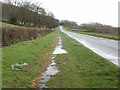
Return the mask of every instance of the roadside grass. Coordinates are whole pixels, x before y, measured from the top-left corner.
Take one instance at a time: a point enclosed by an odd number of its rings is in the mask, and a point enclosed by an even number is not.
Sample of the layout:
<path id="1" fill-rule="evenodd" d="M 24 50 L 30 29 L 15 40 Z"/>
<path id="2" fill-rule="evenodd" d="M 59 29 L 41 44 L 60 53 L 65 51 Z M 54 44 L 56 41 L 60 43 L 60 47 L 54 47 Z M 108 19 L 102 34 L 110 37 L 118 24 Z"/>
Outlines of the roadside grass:
<path id="1" fill-rule="evenodd" d="M 117 66 L 113 64 L 109 61 L 103 58 L 95 53 L 78 42 L 66 35 L 62 33 L 60 33 L 62 37 L 63 48 L 66 50 L 67 50 L 68 54 L 64 54 L 58 55 L 57 56 L 55 59 L 60 71 L 57 75 L 54 76 L 48 81 L 47 86 L 50 88 L 117 88 L 118 86 L 118 68 Z M 65 61 L 66 63 L 66 64 L 64 63 Z"/>
<path id="2" fill-rule="evenodd" d="M 64 27 L 66 30 L 78 33 L 83 34 L 85 34 L 99 37 L 107 38 L 111 39 L 120 40 L 120 36 L 118 35 L 113 35 L 100 33 L 90 32 L 83 32 L 88 30 L 80 29 L 73 29 L 65 27 Z"/>
<path id="3" fill-rule="evenodd" d="M 6 23 L 0 22 L 0 25 L 5 26 L 17 26 L 15 25 Z"/>
<path id="4" fill-rule="evenodd" d="M 36 77 L 36 73 L 37 75 L 41 69 L 40 66 L 41 68 L 41 66 L 44 62 L 44 55 L 47 53 L 52 52 L 50 51 L 54 48 L 54 44 L 53 43 L 55 42 L 57 35 L 57 31 L 55 31 L 41 38 L 35 40 L 27 41 L 19 43 L 6 47 L 3 48 L 3 52 L 2 56 L 3 54 L 2 69 L 2 76 L 3 74 L 2 87 L 5 88 L 19 88 L 30 87 L 31 83 L 32 85 L 32 80 Z M 28 65 L 24 66 L 21 67 L 20 70 L 16 71 L 17 70 L 12 70 L 12 64 L 16 64 L 17 63 L 22 64 L 24 63 L 28 63 Z"/>
<path id="5" fill-rule="evenodd" d="M 95 33 L 85 32 L 80 32 L 81 34 L 85 34 L 95 36 L 107 38 L 112 39 L 118 40 L 119 39 L 120 41 L 120 36 L 116 35 L 112 35 L 99 33 Z"/>

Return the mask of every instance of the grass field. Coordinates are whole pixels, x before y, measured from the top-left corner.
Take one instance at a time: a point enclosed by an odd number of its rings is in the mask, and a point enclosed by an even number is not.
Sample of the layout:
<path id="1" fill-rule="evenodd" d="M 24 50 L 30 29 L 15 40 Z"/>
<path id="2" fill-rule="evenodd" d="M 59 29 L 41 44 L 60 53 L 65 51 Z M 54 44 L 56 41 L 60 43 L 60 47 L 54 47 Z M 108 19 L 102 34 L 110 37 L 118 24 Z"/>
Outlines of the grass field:
<path id="1" fill-rule="evenodd" d="M 17 44 L 6 47 L 3 48 L 3 53 L 2 70 L 3 79 L 2 82 L 2 87 L 5 88 L 11 88 L 15 87 L 19 88 L 30 87 L 31 84 L 33 79 L 37 76 L 35 75 L 41 71 L 41 68 L 40 68 L 43 63 L 44 65 L 44 59 L 47 57 L 46 54 L 47 53 L 51 52 L 52 48 L 53 49 L 55 41 L 56 41 L 57 33 L 57 31 L 56 31 L 54 32 L 53 32 L 47 35 L 46 36 L 39 39 L 34 40 L 30 41 L 26 41 L 21 43 L 17 43 Z M 17 63 L 21 64 L 26 63 L 28 63 L 28 65 L 20 67 L 20 70 L 16 71 L 18 70 L 12 70 L 12 64 L 16 64 Z"/>
<path id="2" fill-rule="evenodd" d="M 94 36 L 107 38 L 111 39 L 120 40 L 120 36 L 116 35 L 105 34 L 101 33 L 89 32 L 83 32 L 87 30 L 82 29 L 75 29 L 67 28 L 65 27 L 66 30 L 78 33 L 83 34 L 91 35 Z"/>
<path id="3" fill-rule="evenodd" d="M 55 59 L 60 71 L 61 72 L 51 78 L 47 84 L 48 87 L 53 88 L 117 88 L 118 82 L 118 67 L 113 64 L 109 61 L 96 54 L 92 51 L 88 49 L 84 46 L 66 35 L 62 33 L 61 34 L 63 43 L 63 47 L 66 51 L 67 49 L 68 54 L 64 54 L 58 55 L 57 56 Z M 66 63 L 66 64 L 64 63 L 65 61 Z"/>

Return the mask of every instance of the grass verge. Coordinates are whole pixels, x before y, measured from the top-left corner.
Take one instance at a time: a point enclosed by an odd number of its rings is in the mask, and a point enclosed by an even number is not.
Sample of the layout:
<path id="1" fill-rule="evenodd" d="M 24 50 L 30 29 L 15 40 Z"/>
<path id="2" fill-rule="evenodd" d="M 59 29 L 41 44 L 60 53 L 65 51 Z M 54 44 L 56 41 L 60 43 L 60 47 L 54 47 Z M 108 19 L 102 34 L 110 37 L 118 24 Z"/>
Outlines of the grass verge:
<path id="1" fill-rule="evenodd" d="M 44 62 L 44 58 L 46 53 L 51 52 L 51 50 L 52 50 L 54 46 L 53 43 L 55 42 L 57 35 L 57 31 L 56 31 L 54 32 L 53 32 L 47 35 L 46 36 L 39 39 L 34 40 L 30 41 L 23 42 L 21 43 L 17 43 L 17 44 L 6 47 L 3 48 L 3 53 L 2 70 L 3 79 L 2 82 L 2 87 L 5 88 L 14 88 L 12 87 L 19 88 L 30 87 L 30 86 L 32 83 L 32 81 L 36 75 L 41 69 L 40 68 L 41 66 Z M 17 63 L 21 64 L 26 63 L 28 63 L 28 65 L 24 66 L 21 67 L 19 71 L 13 70 L 12 69 L 12 64 L 16 64 Z"/>
<path id="2" fill-rule="evenodd" d="M 120 40 L 120 36 L 116 35 L 113 35 L 100 33 L 88 32 L 83 32 L 87 30 L 82 29 L 73 29 L 67 28 L 65 27 L 66 30 L 78 33 L 83 34 L 95 36 L 100 37 L 111 39 L 118 40 Z"/>
<path id="3" fill-rule="evenodd" d="M 51 78 L 48 82 L 47 85 L 48 86 L 51 88 L 117 88 L 118 86 L 118 67 L 113 64 L 109 61 L 103 58 L 87 48 L 78 42 L 71 38 L 65 34 L 61 33 L 62 38 L 63 48 L 68 51 L 68 54 L 64 54 L 58 55 L 57 56 L 55 59 L 60 71 L 61 72 Z"/>
<path id="4" fill-rule="evenodd" d="M 15 25 L 6 23 L 0 22 L 0 25 L 5 26 L 17 26 Z"/>

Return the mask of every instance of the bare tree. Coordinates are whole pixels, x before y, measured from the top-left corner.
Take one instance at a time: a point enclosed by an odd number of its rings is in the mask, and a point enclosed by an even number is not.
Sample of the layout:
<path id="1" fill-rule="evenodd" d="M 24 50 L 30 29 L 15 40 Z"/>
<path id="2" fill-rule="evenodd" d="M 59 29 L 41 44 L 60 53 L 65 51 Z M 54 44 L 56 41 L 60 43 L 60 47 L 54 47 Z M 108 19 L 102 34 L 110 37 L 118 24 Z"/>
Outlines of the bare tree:
<path id="1" fill-rule="evenodd" d="M 51 12 L 47 14 L 44 8 L 41 7 L 41 4 L 38 3 L 24 2 L 21 0 L 15 0 L 14 2 L 10 0 L 8 0 L 8 2 L 7 3 L 3 3 L 3 16 L 4 20 L 3 21 L 7 20 L 10 23 L 21 25 L 29 27 L 33 26 L 36 27 L 46 27 L 50 28 L 55 27 L 59 25 L 59 20 L 56 20 L 54 16 Z M 7 11 L 9 12 L 6 12 Z"/>

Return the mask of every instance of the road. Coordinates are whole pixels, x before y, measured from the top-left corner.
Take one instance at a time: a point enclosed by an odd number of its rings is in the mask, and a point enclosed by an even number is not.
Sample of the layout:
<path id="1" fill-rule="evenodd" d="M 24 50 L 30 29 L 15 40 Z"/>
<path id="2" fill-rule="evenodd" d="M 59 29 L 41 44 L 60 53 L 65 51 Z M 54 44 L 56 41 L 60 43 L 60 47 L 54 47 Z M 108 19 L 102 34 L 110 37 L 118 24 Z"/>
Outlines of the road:
<path id="1" fill-rule="evenodd" d="M 61 26 L 59 27 L 61 31 L 77 41 L 81 43 L 85 46 L 93 51 L 99 55 L 105 58 L 110 61 L 114 64 L 118 66 L 119 66 L 119 62 L 118 53 L 120 52 L 120 48 L 119 50 L 118 47 L 119 49 L 118 44 L 120 41 L 109 39 L 104 38 L 100 37 L 97 37 L 88 35 L 80 34 L 73 32 L 67 31 Z"/>

